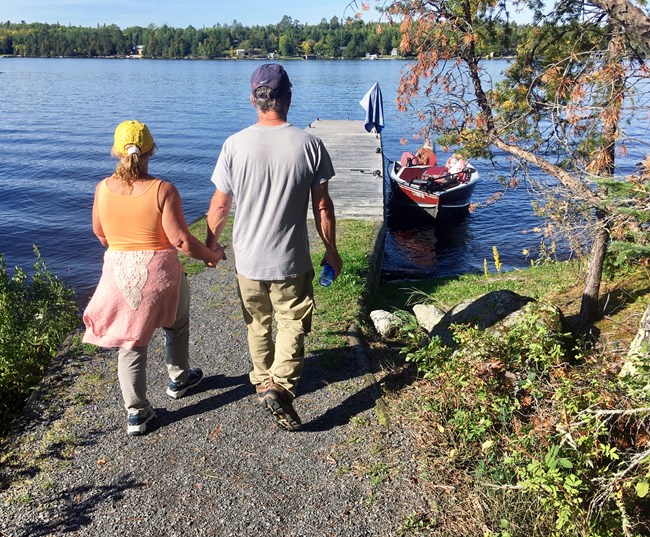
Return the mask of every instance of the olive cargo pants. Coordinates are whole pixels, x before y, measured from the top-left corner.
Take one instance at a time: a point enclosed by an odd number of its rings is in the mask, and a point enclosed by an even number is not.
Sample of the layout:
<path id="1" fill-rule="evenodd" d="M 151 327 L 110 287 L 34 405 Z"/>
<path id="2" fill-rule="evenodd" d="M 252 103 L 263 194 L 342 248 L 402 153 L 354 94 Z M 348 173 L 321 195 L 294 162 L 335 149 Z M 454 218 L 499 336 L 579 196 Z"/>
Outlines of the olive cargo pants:
<path id="1" fill-rule="evenodd" d="M 271 378 L 295 397 L 297 385 L 304 366 L 304 345 L 305 335 L 310 332 L 314 307 L 312 279 L 315 273 L 311 270 L 302 276 L 275 281 L 263 281 L 251 280 L 238 274 L 239 293 L 244 317 L 247 327 L 248 343 L 252 361 L 252 370 L 249 375 L 251 383 L 256 385 Z M 274 344 L 272 332 L 273 316 L 277 324 L 277 332 Z"/>

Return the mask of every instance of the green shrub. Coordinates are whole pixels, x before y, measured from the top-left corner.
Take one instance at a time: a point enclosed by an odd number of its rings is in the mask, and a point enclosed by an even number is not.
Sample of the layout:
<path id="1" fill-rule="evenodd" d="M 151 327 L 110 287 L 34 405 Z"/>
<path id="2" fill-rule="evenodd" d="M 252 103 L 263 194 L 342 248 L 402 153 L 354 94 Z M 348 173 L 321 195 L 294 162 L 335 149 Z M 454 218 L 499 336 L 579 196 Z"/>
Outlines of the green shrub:
<path id="1" fill-rule="evenodd" d="M 31 277 L 21 268 L 17 268 L 12 276 L 8 274 L 4 258 L 0 253 L 0 433 L 5 430 L 13 416 L 21 409 L 32 387 L 40 381 L 47 366 L 68 333 L 78 325 L 79 313 L 74 297 L 74 291 L 66 286 L 59 278 L 49 272 L 36 246 L 35 249 L 36 260 Z"/>
<path id="2" fill-rule="evenodd" d="M 444 346 L 438 338 L 429 339 L 417 326 L 407 324 L 403 335 L 405 359 L 417 365 L 420 375 L 430 384 L 419 410 L 429 424 L 428 455 L 432 468 L 443 467 L 472 477 L 492 490 L 505 491 L 520 509 L 509 508 L 494 514 L 494 519 L 507 525 L 507 533 L 497 525 L 484 532 L 486 536 L 548 535 L 554 537 L 612 537 L 616 535 L 638 535 L 648 506 L 643 505 L 650 489 L 650 451 L 647 438 L 650 408 L 631 408 L 634 403 L 620 388 L 620 382 L 580 346 L 571 349 L 569 338 L 539 320 L 547 311 L 539 305 L 522 315 L 503 334 L 468 326 L 452 326 L 456 350 Z"/>

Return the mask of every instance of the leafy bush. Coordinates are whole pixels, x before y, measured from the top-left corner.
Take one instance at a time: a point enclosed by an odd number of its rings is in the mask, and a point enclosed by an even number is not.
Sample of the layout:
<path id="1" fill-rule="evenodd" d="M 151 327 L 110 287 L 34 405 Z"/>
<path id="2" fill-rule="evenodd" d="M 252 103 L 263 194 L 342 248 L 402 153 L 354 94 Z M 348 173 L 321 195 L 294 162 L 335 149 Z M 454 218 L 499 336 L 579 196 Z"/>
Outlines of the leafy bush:
<path id="1" fill-rule="evenodd" d="M 8 274 L 4 258 L 0 253 L 0 432 L 4 431 L 15 413 L 20 410 L 31 388 L 40 381 L 47 366 L 64 339 L 79 323 L 79 313 L 74 297 L 74 291 L 66 286 L 59 278 L 49 272 L 36 247 L 34 247 L 36 258 L 33 274 L 30 278 L 23 269 L 17 267 L 12 277 Z"/>
<path id="2" fill-rule="evenodd" d="M 455 350 L 442 344 L 438 338 L 430 339 L 414 325 L 407 325 L 403 338 L 407 343 L 403 351 L 407 360 L 417 364 L 419 373 L 430 385 L 427 397 L 421 401 L 421 412 L 430 426 L 426 435 L 431 467 L 445 467 L 456 472 L 452 482 L 458 482 L 460 473 L 478 482 L 477 497 L 483 498 L 486 485 L 510 495 L 509 509 L 494 513 L 495 525 L 484 531 L 484 536 L 547 535 L 557 537 L 638 535 L 648 511 L 644 501 L 648 494 L 650 473 L 649 408 L 635 409 L 616 376 L 578 344 L 573 349 L 567 336 L 549 328 L 551 324 L 539 321 L 551 311 L 539 304 L 522 315 L 507 329 L 498 333 L 469 326 L 453 326 Z M 511 505 L 524 506 L 518 510 Z"/>

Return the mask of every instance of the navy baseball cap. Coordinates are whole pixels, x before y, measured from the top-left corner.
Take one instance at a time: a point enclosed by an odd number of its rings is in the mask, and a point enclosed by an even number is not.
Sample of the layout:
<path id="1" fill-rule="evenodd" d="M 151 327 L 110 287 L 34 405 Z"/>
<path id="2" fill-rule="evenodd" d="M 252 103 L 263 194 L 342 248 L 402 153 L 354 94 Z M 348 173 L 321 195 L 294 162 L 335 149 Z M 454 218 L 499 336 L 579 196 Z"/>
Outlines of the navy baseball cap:
<path id="1" fill-rule="evenodd" d="M 269 64 L 264 64 L 258 67 L 251 76 L 251 92 L 254 94 L 257 89 L 261 87 L 269 87 L 273 93 L 282 94 L 289 92 L 292 86 L 287 73 L 283 67 L 278 64 L 273 63 Z"/>

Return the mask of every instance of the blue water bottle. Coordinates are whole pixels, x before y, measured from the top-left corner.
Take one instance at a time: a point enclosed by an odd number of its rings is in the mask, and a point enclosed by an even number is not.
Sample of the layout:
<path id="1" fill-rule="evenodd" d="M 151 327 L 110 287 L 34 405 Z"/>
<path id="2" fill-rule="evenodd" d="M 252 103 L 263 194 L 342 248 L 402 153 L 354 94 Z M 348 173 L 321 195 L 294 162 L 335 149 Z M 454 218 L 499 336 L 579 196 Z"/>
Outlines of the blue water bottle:
<path id="1" fill-rule="evenodd" d="M 335 272 L 332 266 L 328 263 L 326 263 L 323 268 L 320 276 L 319 281 L 320 285 L 324 287 L 329 287 L 332 283 L 334 279 Z"/>

